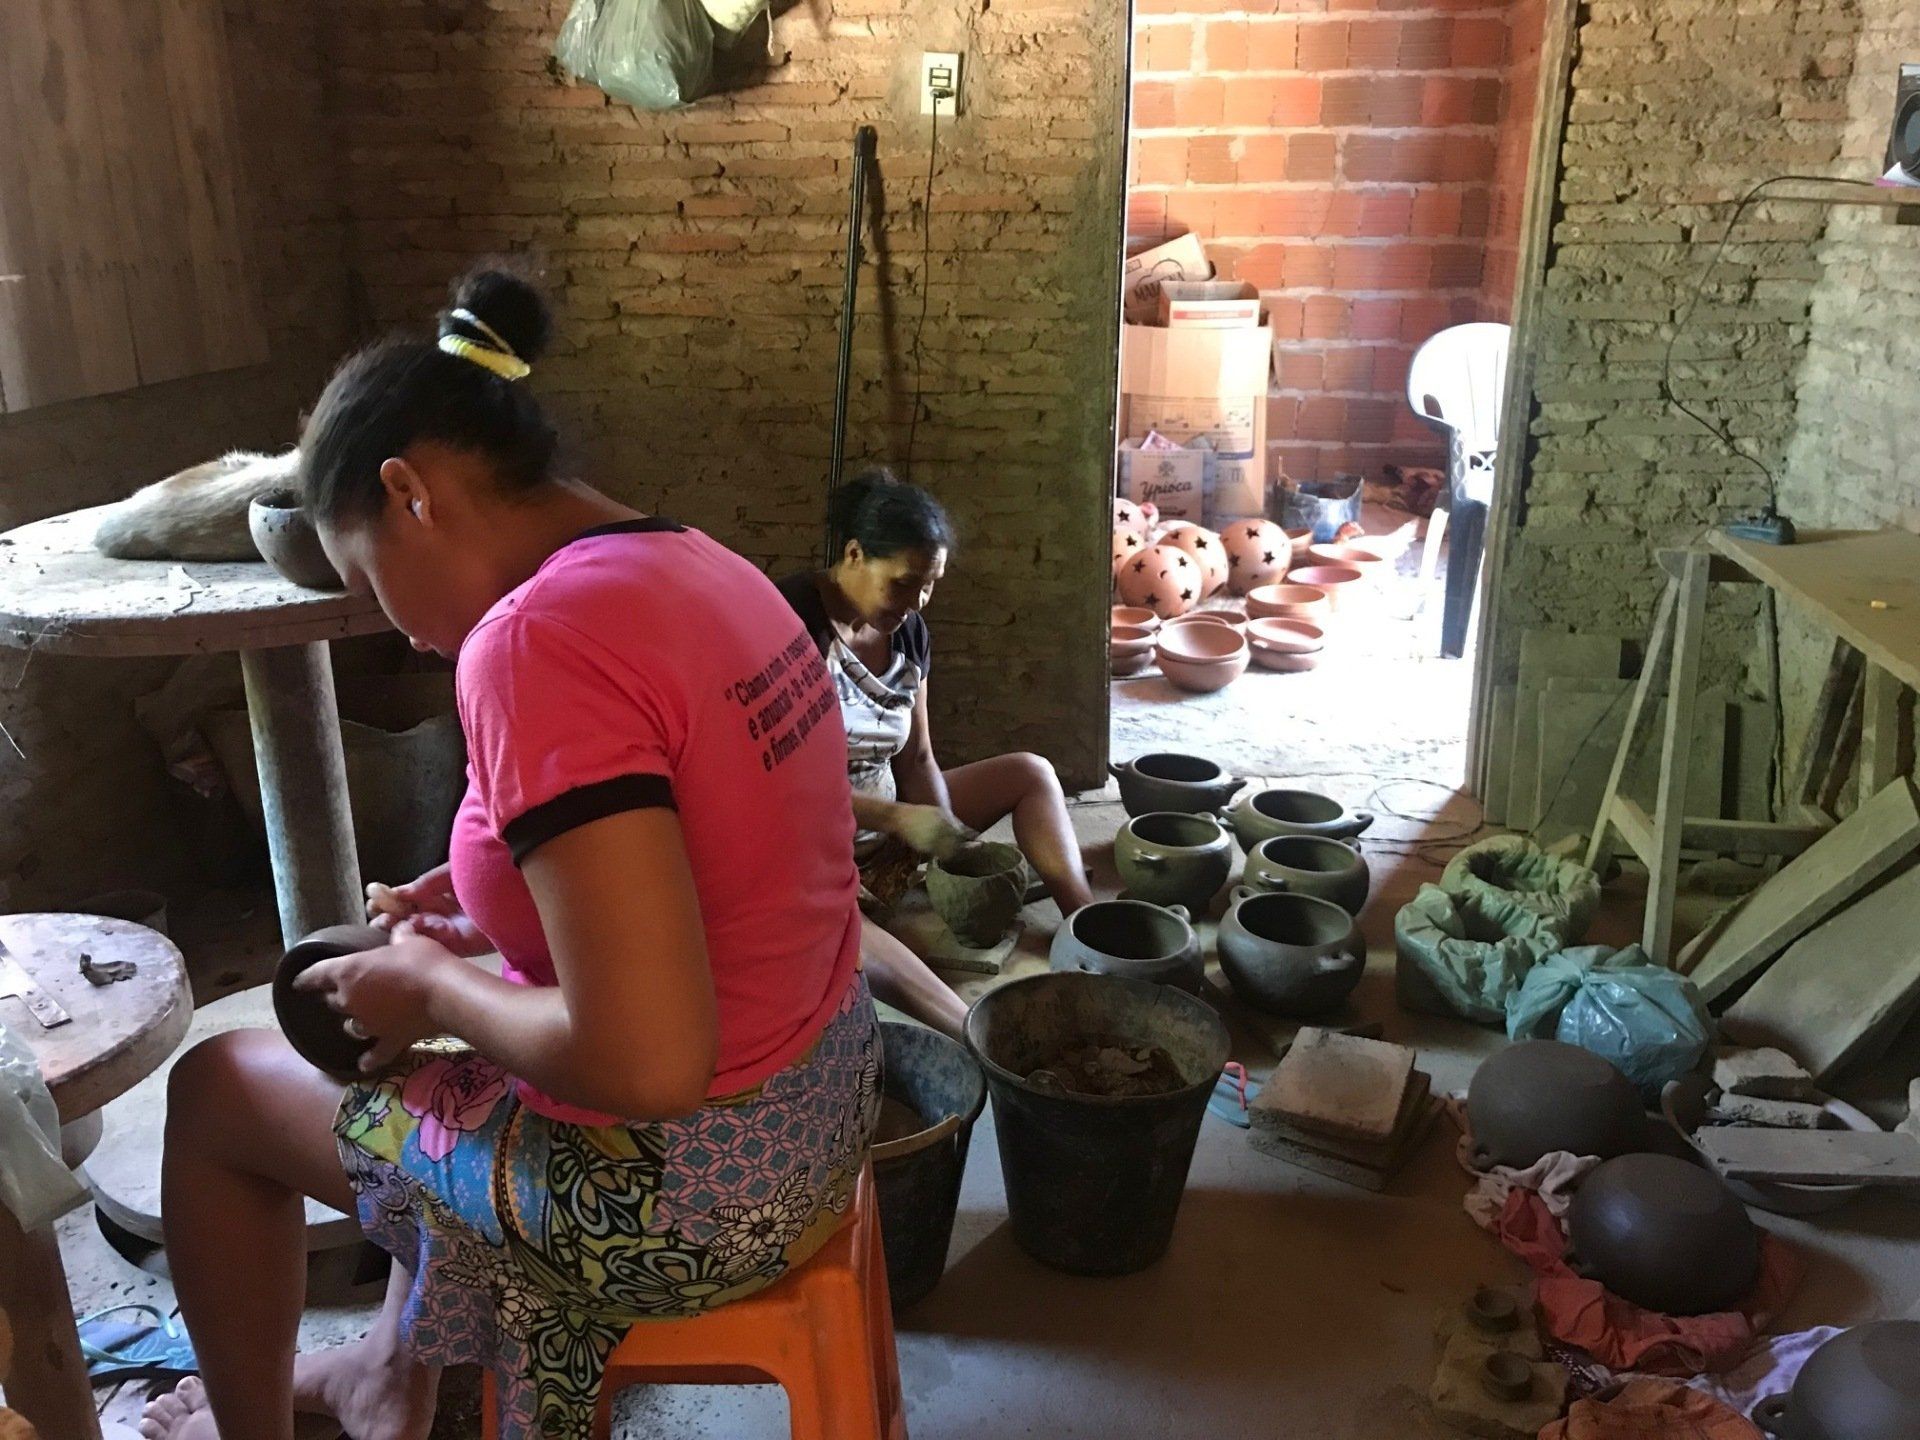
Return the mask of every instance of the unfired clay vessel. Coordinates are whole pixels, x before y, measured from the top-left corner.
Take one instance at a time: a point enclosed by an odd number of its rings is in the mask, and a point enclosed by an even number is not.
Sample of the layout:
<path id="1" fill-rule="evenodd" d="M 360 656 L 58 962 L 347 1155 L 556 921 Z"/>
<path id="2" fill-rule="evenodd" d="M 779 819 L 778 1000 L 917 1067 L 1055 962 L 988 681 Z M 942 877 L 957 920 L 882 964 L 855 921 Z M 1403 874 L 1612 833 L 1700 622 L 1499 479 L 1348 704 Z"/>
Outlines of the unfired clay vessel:
<path id="1" fill-rule="evenodd" d="M 1311 835 L 1344 840 L 1359 835 L 1372 825 L 1375 817 L 1370 811 L 1351 811 L 1330 797 L 1306 790 L 1276 788 L 1262 790 L 1243 796 L 1228 817 L 1244 849 L 1249 850 L 1265 839 L 1288 834 Z"/>
<path id="2" fill-rule="evenodd" d="M 353 1036 L 345 1030 L 346 1018 L 330 1008 L 321 992 L 295 989 L 292 982 L 308 969 L 322 961 L 385 947 L 390 939 L 387 933 L 367 925 L 343 925 L 324 928 L 309 934 L 285 952 L 272 982 L 272 1001 L 276 1019 L 292 1048 L 312 1065 L 336 1080 L 351 1082 L 367 1078 L 358 1072 L 359 1060 L 373 1042 Z"/>
<path id="3" fill-rule="evenodd" d="M 1198 992 L 1201 982 L 1203 959 L 1200 943 L 1182 906 L 1164 907 L 1137 900 L 1097 901 L 1076 911 L 1061 924 L 1050 949 L 1050 967 L 1055 970 L 1081 970 L 1118 975 Z"/>
<path id="4" fill-rule="evenodd" d="M 344 582 L 326 556 L 309 516 L 294 497 L 278 495 L 253 499 L 248 510 L 249 531 L 260 554 L 277 573 L 294 584 L 310 589 L 341 590 Z"/>
<path id="5" fill-rule="evenodd" d="M 1233 902 L 1218 929 L 1218 951 L 1223 971 L 1241 999 L 1268 1013 L 1299 1019 L 1324 1013 L 1338 1006 L 1356 986 L 1365 967 L 1365 944 L 1348 912 L 1331 902 L 1309 896 L 1259 892 L 1243 886 L 1235 888 Z"/>
<path id="6" fill-rule="evenodd" d="M 1117 529 L 1113 532 L 1112 543 L 1112 566 L 1116 582 L 1126 563 L 1145 548 L 1144 541 L 1132 531 Z"/>
<path id="7" fill-rule="evenodd" d="M 1752 1421 L 1775 1440 L 1911 1440 L 1920 1434 L 1920 1320 L 1880 1320 L 1857 1326 L 1829 1339 L 1805 1362 L 1788 1393 L 1764 1398 L 1751 1412 Z"/>
<path id="8" fill-rule="evenodd" d="M 1270 521 L 1234 521 L 1222 530 L 1221 539 L 1227 553 L 1229 568 L 1228 585 L 1235 593 L 1244 595 L 1256 588 L 1277 582 L 1286 575 L 1294 557 L 1286 532 Z"/>
<path id="9" fill-rule="evenodd" d="M 1282 583 L 1259 587 L 1249 592 L 1247 599 L 1247 611 L 1250 618 L 1283 618 L 1298 619 L 1319 625 L 1332 611 L 1324 591 L 1306 584 Z"/>
<path id="10" fill-rule="evenodd" d="M 1145 509 L 1134 502 L 1123 498 L 1116 498 L 1114 505 L 1114 517 L 1113 524 L 1116 531 L 1129 531 L 1144 540 L 1152 523 Z"/>
<path id="11" fill-rule="evenodd" d="M 1349 566 L 1305 566 L 1293 571 L 1290 578 L 1295 583 L 1313 586 L 1323 591 L 1333 612 L 1337 613 L 1355 603 L 1353 592 L 1354 587 L 1364 584 L 1364 577 L 1360 571 Z"/>
<path id="12" fill-rule="evenodd" d="M 1229 563 L 1220 535 L 1196 524 L 1184 523 L 1167 530 L 1158 543 L 1172 545 L 1187 551 L 1201 567 L 1205 576 L 1203 598 L 1210 596 L 1224 586 L 1228 575 Z"/>
<path id="13" fill-rule="evenodd" d="M 1617 1295 L 1647 1309 L 1670 1315 L 1697 1315 L 1733 1308 L 1752 1288 L 1760 1271 L 1760 1234 L 1739 1201 L 1718 1177 L 1702 1166 L 1663 1154 L 1631 1153 L 1604 1162 L 1581 1182 L 1566 1216 L 1571 1265 Z"/>
<path id="14" fill-rule="evenodd" d="M 1122 801 L 1129 816 L 1135 817 L 1158 810 L 1211 815 L 1229 802 L 1248 782 L 1231 776 L 1222 766 L 1201 756 L 1172 752 L 1154 752 L 1141 755 L 1123 765 L 1108 765 L 1118 782 Z"/>
<path id="15" fill-rule="evenodd" d="M 1024 861 L 1017 847 L 999 842 L 977 841 L 962 847 L 951 856 L 928 864 L 926 886 L 933 908 L 957 939 L 974 948 L 989 948 L 1001 940 L 1024 904 L 1026 877 Z"/>
<path id="16" fill-rule="evenodd" d="M 1360 914 L 1370 891 L 1370 872 L 1366 861 L 1354 843 L 1317 836 L 1286 835 L 1273 837 L 1257 844 L 1248 854 L 1243 873 L 1244 883 L 1255 890 L 1300 894 L 1337 903 L 1352 916 Z"/>
<path id="17" fill-rule="evenodd" d="M 1197 911 L 1223 887 L 1232 871 L 1233 840 L 1225 828 L 1210 816 L 1158 811 L 1127 820 L 1115 837 L 1115 864 L 1129 897 L 1164 905 L 1178 904 Z"/>
<path id="18" fill-rule="evenodd" d="M 1608 1060 L 1579 1047 L 1549 1039 L 1514 1043 L 1482 1063 L 1471 1081 L 1466 1108 L 1473 1141 L 1472 1162 L 1482 1170 L 1495 1165 L 1524 1169 L 1552 1150 L 1610 1158 L 1638 1149 L 1646 1126 L 1637 1090 Z"/>

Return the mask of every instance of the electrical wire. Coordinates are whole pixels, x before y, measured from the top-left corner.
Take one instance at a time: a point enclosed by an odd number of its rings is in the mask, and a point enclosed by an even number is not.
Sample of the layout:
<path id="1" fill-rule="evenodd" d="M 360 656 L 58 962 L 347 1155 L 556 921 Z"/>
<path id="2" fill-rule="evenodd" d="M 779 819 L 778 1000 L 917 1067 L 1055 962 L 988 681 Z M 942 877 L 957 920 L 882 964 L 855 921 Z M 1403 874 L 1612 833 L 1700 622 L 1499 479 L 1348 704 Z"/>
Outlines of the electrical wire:
<path id="1" fill-rule="evenodd" d="M 923 229 L 923 262 L 921 276 L 922 304 L 914 338 L 915 390 L 904 467 L 908 480 L 915 480 L 914 465 L 918 429 L 924 392 L 925 359 L 924 336 L 930 306 L 932 237 L 931 224 L 931 206 L 937 161 L 939 106 L 942 96 L 936 93 L 932 118 L 931 138 L 921 217 Z"/>

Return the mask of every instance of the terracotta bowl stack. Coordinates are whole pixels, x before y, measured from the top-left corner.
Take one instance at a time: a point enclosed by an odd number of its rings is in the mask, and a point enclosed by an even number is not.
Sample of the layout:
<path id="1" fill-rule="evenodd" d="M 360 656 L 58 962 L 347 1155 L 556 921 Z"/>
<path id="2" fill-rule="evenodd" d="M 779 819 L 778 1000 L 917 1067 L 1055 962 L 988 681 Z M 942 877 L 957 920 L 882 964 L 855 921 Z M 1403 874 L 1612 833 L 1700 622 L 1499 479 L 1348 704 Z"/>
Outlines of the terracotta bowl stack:
<path id="1" fill-rule="evenodd" d="M 1153 662 L 1156 635 L 1161 624 L 1151 611 L 1135 607 L 1116 606 L 1111 608 L 1109 656 L 1111 673 L 1118 678 L 1139 674 Z"/>
<path id="2" fill-rule="evenodd" d="M 1247 627 L 1247 640 L 1252 661 L 1266 669 L 1284 672 L 1299 672 L 1313 669 L 1318 665 L 1324 642 L 1324 631 L 1318 626 L 1307 621 L 1289 618 L 1267 617 L 1250 620 Z"/>
<path id="3" fill-rule="evenodd" d="M 1244 674 L 1252 659 L 1249 641 L 1232 627 L 1224 624 L 1190 623 L 1162 628 L 1155 651 L 1164 677 L 1177 688 L 1200 693 L 1220 690 Z"/>
<path id="4" fill-rule="evenodd" d="M 1289 581 L 1258 587 L 1247 596 L 1247 612 L 1250 619 L 1274 618 L 1300 620 L 1320 626 L 1330 614 L 1332 609 L 1326 591 L 1316 586 Z"/>
<path id="5" fill-rule="evenodd" d="M 1379 583 L 1392 571 L 1392 562 L 1385 556 L 1366 547 L 1364 543 L 1330 543 L 1309 546 L 1306 551 L 1306 562 L 1312 566 L 1343 567 L 1359 571 L 1363 578 L 1372 583 Z"/>
<path id="6" fill-rule="evenodd" d="M 1234 611 L 1211 610 L 1191 613 L 1165 623 L 1162 634 L 1197 625 L 1207 625 L 1229 629 L 1239 634 L 1244 634 L 1248 618 Z"/>
<path id="7" fill-rule="evenodd" d="M 1336 614 L 1349 609 L 1361 608 L 1363 591 L 1366 581 L 1363 572 L 1349 565 L 1305 565 L 1288 572 L 1288 583 L 1316 588 L 1324 593 L 1331 611 Z"/>

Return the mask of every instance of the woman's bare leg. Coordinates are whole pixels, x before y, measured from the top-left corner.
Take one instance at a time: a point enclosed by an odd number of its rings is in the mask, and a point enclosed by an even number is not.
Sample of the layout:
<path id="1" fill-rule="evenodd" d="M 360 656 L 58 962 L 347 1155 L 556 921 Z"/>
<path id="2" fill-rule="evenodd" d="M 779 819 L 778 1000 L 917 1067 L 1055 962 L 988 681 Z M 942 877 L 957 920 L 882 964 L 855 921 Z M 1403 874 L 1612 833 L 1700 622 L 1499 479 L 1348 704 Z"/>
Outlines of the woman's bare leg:
<path id="1" fill-rule="evenodd" d="M 962 1039 L 967 1005 L 909 946 L 863 914 L 862 919 L 862 959 L 874 996 L 954 1039 Z"/>
<path id="2" fill-rule="evenodd" d="M 305 1286 L 304 1196 L 351 1213 L 355 1199 L 338 1160 L 332 1130 L 341 1088 L 300 1060 L 277 1034 L 244 1030 L 209 1039 L 180 1060 L 171 1076 L 162 1193 L 167 1250 L 178 1297 L 201 1364 L 202 1377 L 151 1406 L 141 1428 L 148 1440 L 291 1440 L 296 1387 L 307 1406 L 335 1413 L 354 1440 L 423 1440 L 430 1425 L 437 1374 L 398 1355 L 398 1306 L 406 1287 L 389 1288 L 389 1311 L 361 1347 L 354 1386 L 341 1385 L 337 1364 L 322 1362 L 296 1380 L 294 1354 Z"/>
<path id="3" fill-rule="evenodd" d="M 944 772 L 954 815 L 971 828 L 982 831 L 1011 814 L 1016 844 L 1039 874 L 1064 916 L 1093 901 L 1082 856 L 1067 809 L 1064 793 L 1053 767 L 1037 754 L 1019 753 L 1000 756 Z"/>

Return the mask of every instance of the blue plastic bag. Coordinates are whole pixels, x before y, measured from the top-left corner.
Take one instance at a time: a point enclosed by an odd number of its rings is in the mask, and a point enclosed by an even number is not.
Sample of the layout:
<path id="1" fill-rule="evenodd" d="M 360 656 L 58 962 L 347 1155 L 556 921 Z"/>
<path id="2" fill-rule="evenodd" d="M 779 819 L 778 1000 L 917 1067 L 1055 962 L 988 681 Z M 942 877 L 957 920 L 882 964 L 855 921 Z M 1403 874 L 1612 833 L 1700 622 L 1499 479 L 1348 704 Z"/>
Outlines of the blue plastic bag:
<path id="1" fill-rule="evenodd" d="M 1507 1031 L 1512 1040 L 1549 1038 L 1580 1046 L 1609 1060 L 1633 1082 L 1647 1105 L 1657 1104 L 1663 1085 L 1694 1070 L 1712 1041 L 1713 1025 L 1695 986 L 1677 973 L 1655 965 L 1638 945 L 1615 951 L 1603 946 L 1577 947 L 1545 958 L 1507 999 Z"/>

